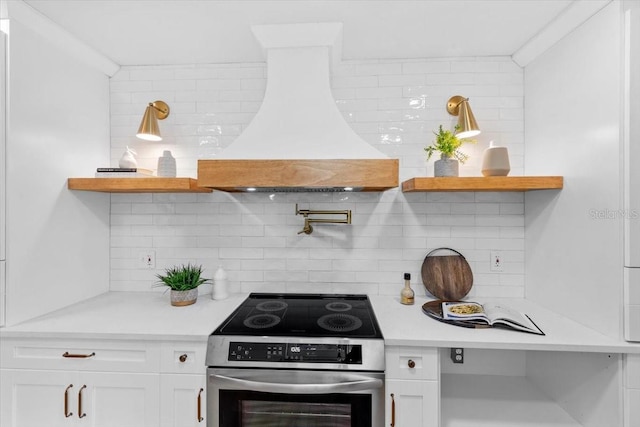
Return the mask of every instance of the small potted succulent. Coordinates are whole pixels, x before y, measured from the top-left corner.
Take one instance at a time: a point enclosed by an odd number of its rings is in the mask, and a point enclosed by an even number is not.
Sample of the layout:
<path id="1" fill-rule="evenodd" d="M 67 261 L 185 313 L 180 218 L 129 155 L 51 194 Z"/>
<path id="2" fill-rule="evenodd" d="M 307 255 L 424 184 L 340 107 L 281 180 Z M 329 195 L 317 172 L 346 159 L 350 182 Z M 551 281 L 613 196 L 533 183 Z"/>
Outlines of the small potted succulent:
<path id="1" fill-rule="evenodd" d="M 434 132 L 436 138 L 433 144 L 423 149 L 427 152 L 427 159 L 428 161 L 437 150 L 441 153 L 440 160 L 434 161 L 434 176 L 438 177 L 455 176 L 459 176 L 459 163 L 463 163 L 470 157 L 459 149 L 465 143 L 475 143 L 475 140 L 467 139 L 461 139 L 456 136 L 456 132 L 460 129 L 458 125 L 455 126 L 453 131 L 445 130 L 440 124 L 438 133 Z"/>
<path id="2" fill-rule="evenodd" d="M 176 306 L 187 306 L 195 303 L 198 295 L 198 286 L 211 280 L 201 277 L 203 267 L 189 264 L 176 267 L 167 268 L 164 275 L 158 273 L 157 278 L 159 279 L 158 286 L 167 286 L 170 290 L 171 305 Z"/>

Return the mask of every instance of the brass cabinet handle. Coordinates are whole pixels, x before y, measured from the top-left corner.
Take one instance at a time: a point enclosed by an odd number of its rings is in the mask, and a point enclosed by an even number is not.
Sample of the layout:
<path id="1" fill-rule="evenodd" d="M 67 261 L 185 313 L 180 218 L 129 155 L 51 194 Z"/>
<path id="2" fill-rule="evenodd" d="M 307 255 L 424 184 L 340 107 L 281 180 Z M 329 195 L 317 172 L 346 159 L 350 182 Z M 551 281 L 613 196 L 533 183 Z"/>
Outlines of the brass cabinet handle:
<path id="1" fill-rule="evenodd" d="M 68 397 L 69 389 L 73 387 L 73 385 L 71 384 L 67 386 L 64 393 L 64 414 L 66 418 L 67 418 L 73 415 L 73 413 L 68 411 Z"/>
<path id="2" fill-rule="evenodd" d="M 201 398 L 202 392 L 205 390 L 202 388 L 200 388 L 197 399 L 197 420 L 198 422 L 202 422 L 204 419 L 201 415 Z"/>
<path id="3" fill-rule="evenodd" d="M 408 362 L 408 367 L 412 369 L 415 368 L 415 362 L 411 359 L 409 359 Z"/>
<path id="4" fill-rule="evenodd" d="M 74 354 L 67 352 L 66 352 L 62 354 L 62 357 L 69 358 L 88 358 L 92 357 L 96 355 L 95 352 L 93 352 L 89 354 Z"/>
<path id="5" fill-rule="evenodd" d="M 390 394 L 391 398 L 391 427 L 395 427 L 395 403 L 394 394 L 392 393 Z"/>
<path id="6" fill-rule="evenodd" d="M 188 356 L 187 354 L 183 354 L 179 356 L 179 361 L 183 363 L 187 360 Z"/>
<path id="7" fill-rule="evenodd" d="M 78 395 L 78 417 L 80 418 L 84 418 L 86 415 L 86 413 L 83 413 L 82 408 L 82 391 L 88 386 L 84 385 L 80 388 Z"/>

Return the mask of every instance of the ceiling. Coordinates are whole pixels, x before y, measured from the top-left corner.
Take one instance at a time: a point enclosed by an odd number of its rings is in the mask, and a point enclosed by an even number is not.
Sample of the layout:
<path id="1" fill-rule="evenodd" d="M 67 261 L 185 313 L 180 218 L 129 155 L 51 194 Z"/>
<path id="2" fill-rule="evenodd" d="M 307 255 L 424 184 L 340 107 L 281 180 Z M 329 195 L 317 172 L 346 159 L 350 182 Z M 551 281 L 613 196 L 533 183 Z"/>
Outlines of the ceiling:
<path id="1" fill-rule="evenodd" d="M 142 65 L 259 62 L 264 61 L 261 50 L 251 32 L 251 26 L 257 24 L 324 22 L 343 22 L 343 59 L 353 59 L 511 55 L 562 14 L 576 0 L 417 0 L 413 1 L 351 0 L 308 1 L 304 0 L 272 1 L 243 0 L 227 1 L 199 0 L 25 0 L 26 3 L 108 58 L 120 65 Z"/>

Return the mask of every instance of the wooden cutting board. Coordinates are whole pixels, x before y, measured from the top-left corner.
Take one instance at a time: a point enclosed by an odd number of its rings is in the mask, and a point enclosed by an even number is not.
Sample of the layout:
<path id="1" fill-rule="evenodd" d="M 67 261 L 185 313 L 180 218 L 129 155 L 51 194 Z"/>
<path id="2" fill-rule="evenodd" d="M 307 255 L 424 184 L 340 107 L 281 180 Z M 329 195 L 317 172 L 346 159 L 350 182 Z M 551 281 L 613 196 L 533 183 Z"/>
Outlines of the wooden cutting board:
<path id="1" fill-rule="evenodd" d="M 470 267 L 463 255 L 457 251 L 449 248 L 439 248 L 431 251 L 425 258 L 423 262 L 421 272 L 423 283 L 430 294 L 441 300 L 455 301 L 460 300 L 469 293 L 473 284 L 473 275 Z M 447 250 L 455 253 L 454 254 L 444 255 L 433 255 L 435 251 Z"/>

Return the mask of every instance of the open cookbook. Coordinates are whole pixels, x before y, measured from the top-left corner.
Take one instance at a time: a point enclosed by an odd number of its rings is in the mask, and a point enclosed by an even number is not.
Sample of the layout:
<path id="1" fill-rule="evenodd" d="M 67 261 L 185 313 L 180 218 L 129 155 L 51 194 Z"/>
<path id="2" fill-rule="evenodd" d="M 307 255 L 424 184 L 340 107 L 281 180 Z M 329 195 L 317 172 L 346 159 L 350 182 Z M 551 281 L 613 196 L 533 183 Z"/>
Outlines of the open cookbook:
<path id="1" fill-rule="evenodd" d="M 485 324 L 496 327 L 504 327 L 520 331 L 541 335 L 545 335 L 543 331 L 526 315 L 503 305 L 490 303 L 482 304 L 474 302 L 442 302 L 442 319 L 451 321 L 462 322 L 467 322 L 471 324 Z"/>

